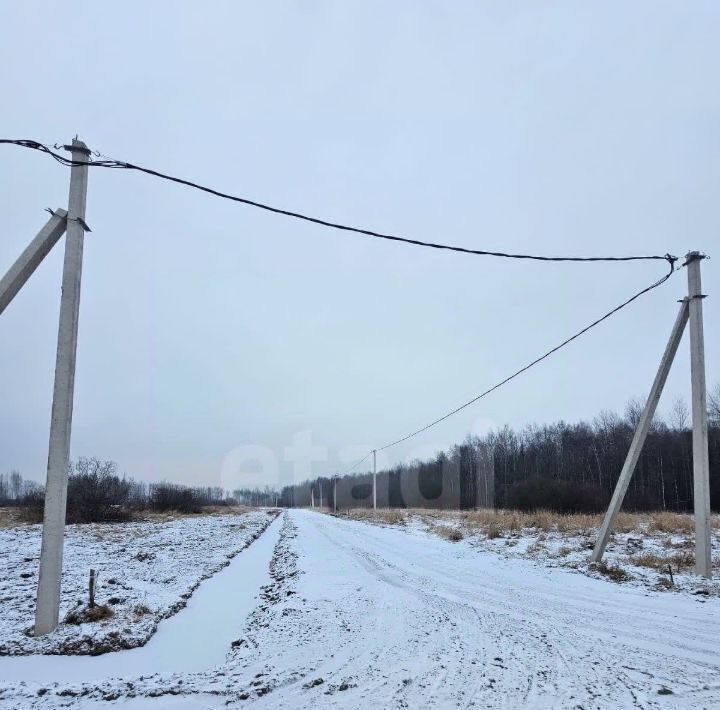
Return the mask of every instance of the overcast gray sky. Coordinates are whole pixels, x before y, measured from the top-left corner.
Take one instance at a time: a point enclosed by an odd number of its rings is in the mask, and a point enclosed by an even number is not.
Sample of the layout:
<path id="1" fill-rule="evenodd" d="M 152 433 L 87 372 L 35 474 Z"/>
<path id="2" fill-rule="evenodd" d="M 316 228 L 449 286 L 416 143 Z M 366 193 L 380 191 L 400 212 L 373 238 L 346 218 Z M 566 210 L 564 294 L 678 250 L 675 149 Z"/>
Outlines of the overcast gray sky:
<path id="1" fill-rule="evenodd" d="M 328 2 L 18 3 L 1 2 L 2 136 L 65 143 L 77 133 L 94 150 L 272 204 L 374 229 L 483 249 L 565 255 L 707 252 L 717 258 L 703 263 L 708 381 L 717 382 L 720 227 L 720 5 L 715 2 Z M 419 427 L 503 378 L 664 273 L 664 262 L 586 265 L 528 263 L 437 252 L 332 231 L 254 210 L 139 174 L 95 169 L 90 174 L 78 355 L 72 454 L 114 459 L 130 476 L 207 484 L 268 483 L 341 469 L 360 454 Z M 686 285 L 685 271 L 560 353 L 442 425 L 389 452 L 391 462 L 426 454 L 492 427 L 591 418 L 603 409 L 622 410 L 627 399 L 648 390 Z M 0 468 L 44 481 L 64 242 L 59 244 L 0 319 Z M 3 211 L 0 272 L 7 268 L 45 221 L 44 207 L 66 206 L 69 171 L 34 151 L 1 147 L 0 177 Z M 676 395 L 689 396 L 689 363 L 684 342 L 662 403 L 666 411 Z"/>

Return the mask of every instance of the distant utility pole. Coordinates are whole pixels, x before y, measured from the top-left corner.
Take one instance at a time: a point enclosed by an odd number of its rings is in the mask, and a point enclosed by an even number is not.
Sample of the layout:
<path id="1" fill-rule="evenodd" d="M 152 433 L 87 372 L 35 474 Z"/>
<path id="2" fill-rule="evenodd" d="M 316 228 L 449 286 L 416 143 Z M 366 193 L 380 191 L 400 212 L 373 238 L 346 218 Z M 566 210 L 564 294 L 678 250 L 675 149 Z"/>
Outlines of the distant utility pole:
<path id="1" fill-rule="evenodd" d="M 663 389 L 686 325 L 689 320 L 691 367 L 693 460 L 696 575 L 711 577 L 709 469 L 708 442 L 702 303 L 704 296 L 701 291 L 700 264 L 705 255 L 695 251 L 687 254 L 685 264 L 688 268 L 688 297 L 683 300 L 644 409 L 638 422 L 636 430 L 592 553 L 592 559 L 595 563 L 601 560 L 613 528 L 614 521 L 620 509 L 653 419 Z"/>
<path id="2" fill-rule="evenodd" d="M 376 455 L 376 450 L 373 450 L 373 483 L 372 487 L 373 493 L 373 509 L 377 509 L 377 478 Z"/>
<path id="3" fill-rule="evenodd" d="M 311 508 L 314 509 L 314 490 L 311 484 Z"/>
<path id="4" fill-rule="evenodd" d="M 82 163 L 71 167 L 68 211 L 59 321 L 53 400 L 52 404 L 42 540 L 34 632 L 36 636 L 46 634 L 55 629 L 58 624 L 63 553 L 69 456 L 71 433 L 83 253 L 88 173 L 87 162 L 91 153 L 83 142 L 75 138 L 71 147 L 72 160 Z"/>
<path id="5" fill-rule="evenodd" d="M 333 479 L 333 512 L 337 512 L 337 474 Z"/>

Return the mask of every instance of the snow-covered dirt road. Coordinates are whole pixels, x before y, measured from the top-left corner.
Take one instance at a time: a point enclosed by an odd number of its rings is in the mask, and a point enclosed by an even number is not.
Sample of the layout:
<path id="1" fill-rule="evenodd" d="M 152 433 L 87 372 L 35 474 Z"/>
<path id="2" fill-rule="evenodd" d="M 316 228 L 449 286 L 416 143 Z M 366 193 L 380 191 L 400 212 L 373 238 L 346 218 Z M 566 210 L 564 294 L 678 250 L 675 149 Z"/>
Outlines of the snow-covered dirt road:
<path id="1" fill-rule="evenodd" d="M 57 707 L 61 701 L 72 707 L 175 708 L 240 707 L 249 704 L 261 708 L 475 707 L 501 708 L 720 707 L 720 599 L 645 591 L 518 559 L 503 559 L 460 543 L 293 509 L 286 514 L 270 567 L 271 580 L 223 665 L 201 673 L 164 675 L 129 680 L 54 686 L 6 686 L 0 700 L 10 707 Z"/>

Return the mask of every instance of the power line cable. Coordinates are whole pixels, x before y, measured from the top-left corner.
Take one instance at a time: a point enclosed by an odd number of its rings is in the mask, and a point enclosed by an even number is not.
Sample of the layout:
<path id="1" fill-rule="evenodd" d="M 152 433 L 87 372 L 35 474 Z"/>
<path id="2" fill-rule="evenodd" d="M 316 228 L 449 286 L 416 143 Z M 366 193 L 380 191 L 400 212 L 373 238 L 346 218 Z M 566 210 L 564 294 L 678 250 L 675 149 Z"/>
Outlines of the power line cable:
<path id="1" fill-rule="evenodd" d="M 470 400 L 421 428 L 374 450 L 382 451 L 406 441 L 431 428 L 471 405 L 514 379 L 618 312 L 643 295 L 663 284 L 675 271 L 676 257 L 669 254 L 661 255 L 586 257 L 565 257 L 518 254 L 473 249 L 406 238 L 342 224 L 279 208 L 263 203 L 233 195 L 187 180 L 127 162 L 112 159 L 97 152 L 90 153 L 101 160 L 76 161 L 54 152 L 61 148 L 71 151 L 71 146 L 56 144 L 52 147 L 30 139 L 0 139 L 0 144 L 10 144 L 43 152 L 65 166 L 84 165 L 114 169 L 133 170 L 193 188 L 221 198 L 230 200 L 278 214 L 339 230 L 419 246 L 476 255 L 549 262 L 622 262 L 649 260 L 663 260 L 669 263 L 670 271 L 656 282 L 638 292 L 624 302 L 525 366 Z M 340 475 L 345 475 L 365 461 L 372 454 L 372 450 Z"/>
<path id="2" fill-rule="evenodd" d="M 71 146 L 62 146 L 56 143 L 53 147 L 28 139 L 0 139 L 0 144 L 9 144 L 40 151 L 50 156 L 63 165 L 70 166 L 81 164 L 96 167 L 131 170 L 190 187 L 215 196 L 277 214 L 338 230 L 417 246 L 474 255 L 548 262 L 625 262 L 649 260 L 665 260 L 672 264 L 676 257 L 669 255 L 597 256 L 584 257 L 576 256 L 551 256 L 509 253 L 475 249 L 433 242 L 424 241 L 343 224 L 276 207 L 268 204 L 226 193 L 194 182 L 124 161 L 115 160 L 96 152 L 91 154 L 101 158 L 101 160 L 76 161 L 57 153 L 52 149 L 64 148 L 69 150 Z"/>
<path id="3" fill-rule="evenodd" d="M 357 461 L 351 466 L 340 474 L 339 475 L 340 477 L 344 476 L 348 474 L 355 469 L 372 455 L 372 450 L 362 458 Z"/>
<path id="4" fill-rule="evenodd" d="M 615 314 L 645 294 L 665 283 L 676 271 L 674 261 L 673 261 L 667 274 L 657 281 L 638 292 L 625 301 L 531 362 L 478 395 L 424 426 L 396 440 L 375 449 L 375 451 L 383 451 L 406 441 L 426 431 L 456 414 L 493 392 L 555 353 Z M 356 462 L 341 475 L 345 475 L 356 468 L 372 454 L 372 450 L 361 459 Z"/>

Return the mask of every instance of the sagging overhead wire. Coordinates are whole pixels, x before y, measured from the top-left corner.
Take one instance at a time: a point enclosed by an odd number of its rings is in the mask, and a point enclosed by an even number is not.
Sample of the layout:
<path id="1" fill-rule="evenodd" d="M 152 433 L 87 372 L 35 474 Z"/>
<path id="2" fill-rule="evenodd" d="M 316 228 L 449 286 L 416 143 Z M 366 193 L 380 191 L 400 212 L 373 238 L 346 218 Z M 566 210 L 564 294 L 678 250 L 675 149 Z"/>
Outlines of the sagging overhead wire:
<path id="1" fill-rule="evenodd" d="M 628 299 L 548 351 L 481 393 L 426 425 L 385 445 L 377 447 L 374 451 L 383 451 L 406 441 L 426 431 L 456 414 L 493 392 L 555 353 L 615 314 L 645 294 L 665 283 L 675 272 L 675 260 L 671 260 L 669 272 L 660 279 L 635 294 Z M 362 463 L 369 458 L 373 451 L 372 449 L 361 459 L 357 461 L 340 475 L 346 475 L 356 468 Z"/>
<path id="2" fill-rule="evenodd" d="M 483 392 L 426 425 L 375 450 L 383 451 L 415 437 L 449 418 L 493 392 L 555 353 L 642 296 L 666 282 L 675 271 L 676 257 L 669 254 L 660 255 L 608 256 L 580 257 L 576 256 L 551 256 L 510 253 L 471 249 L 452 245 L 423 241 L 342 224 L 296 212 L 226 193 L 197 183 L 124 161 L 112 159 L 97 152 L 90 153 L 88 161 L 76 161 L 56 152 L 60 148 L 70 150 L 70 146 L 55 144 L 51 146 L 29 139 L 0 139 L 0 144 L 9 144 L 43 152 L 65 166 L 86 165 L 96 167 L 131 170 L 190 187 L 212 195 L 270 212 L 334 229 L 406 244 L 473 255 L 548 262 L 621 262 L 663 260 L 669 263 L 669 272 L 657 281 L 638 292 L 625 301 L 542 355 Z M 373 450 L 357 461 L 341 475 L 345 475 L 355 469 L 372 455 Z M 90 155 L 95 156 L 98 160 L 90 160 Z"/>
<path id="3" fill-rule="evenodd" d="M 48 155 L 63 165 L 70 166 L 84 164 L 94 167 L 131 170 L 190 187 L 212 195 L 266 211 L 341 231 L 423 247 L 474 255 L 548 262 L 623 262 L 651 260 L 665 260 L 672 264 L 676 258 L 668 254 L 662 255 L 604 256 L 551 256 L 511 253 L 474 249 L 440 243 L 424 241 L 343 224 L 277 207 L 250 199 L 229 194 L 197 183 L 124 161 L 112 159 L 97 152 L 91 153 L 100 160 L 75 161 L 54 151 L 58 149 L 71 147 L 57 144 L 51 147 L 30 139 L 0 139 L 0 144 L 10 144 L 39 151 Z"/>

